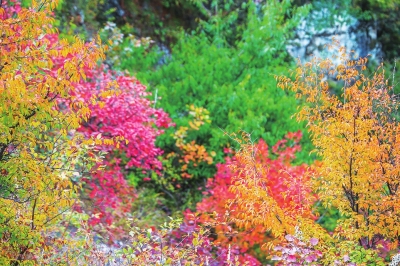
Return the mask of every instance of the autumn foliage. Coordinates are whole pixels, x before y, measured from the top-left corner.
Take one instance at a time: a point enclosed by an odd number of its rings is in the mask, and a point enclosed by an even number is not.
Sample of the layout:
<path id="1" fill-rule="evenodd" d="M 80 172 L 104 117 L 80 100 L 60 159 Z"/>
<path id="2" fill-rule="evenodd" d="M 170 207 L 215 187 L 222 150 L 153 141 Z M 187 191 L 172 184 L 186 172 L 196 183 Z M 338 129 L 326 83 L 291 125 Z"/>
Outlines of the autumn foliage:
<path id="1" fill-rule="evenodd" d="M 163 111 L 152 107 L 152 101 L 147 98 L 150 94 L 146 91 L 146 87 L 133 77 L 113 72 L 103 65 L 94 69 L 85 69 L 86 80 L 82 80 L 75 85 L 74 95 L 89 107 L 91 111 L 90 116 L 78 129 L 86 138 L 93 138 L 98 141 L 96 147 L 98 151 L 108 155 L 96 166 L 101 168 L 88 176 L 82 176 L 83 180 L 86 184 L 85 188 L 93 201 L 92 216 L 90 223 L 94 225 L 100 222 L 110 226 L 115 218 L 129 212 L 132 201 L 135 197 L 134 188 L 129 184 L 124 176 L 129 169 L 138 168 L 159 172 L 162 167 L 161 162 L 156 158 L 164 152 L 155 146 L 156 137 L 163 132 L 162 128 L 172 126 L 169 116 Z M 102 96 L 109 88 L 110 84 L 114 86 L 115 94 L 108 96 Z"/>
<path id="2" fill-rule="evenodd" d="M 173 137 L 175 140 L 175 145 L 178 151 L 169 153 L 166 157 L 169 159 L 173 158 L 177 158 L 179 163 L 181 164 L 181 171 L 180 175 L 184 178 L 192 178 L 194 175 L 189 173 L 189 170 L 198 167 L 202 163 L 212 164 L 213 160 L 212 156 L 215 156 L 215 152 L 209 153 L 204 145 L 197 144 L 195 140 L 189 142 L 187 139 L 188 133 L 191 131 L 195 131 L 199 130 L 201 126 L 207 123 L 208 124 L 211 122 L 209 118 L 209 112 L 204 108 L 191 105 L 188 107 L 191 120 L 188 121 L 188 127 L 183 126 L 179 127 L 173 135 Z"/>
<path id="3" fill-rule="evenodd" d="M 299 120 L 306 120 L 318 153 L 323 160 L 313 179 L 313 187 L 322 203 L 327 207 L 336 207 L 343 217 L 333 235 L 337 244 L 341 241 L 351 241 L 366 249 L 375 249 L 385 243 L 390 243 L 391 248 L 398 248 L 399 208 L 399 143 L 398 100 L 393 92 L 393 88 L 385 77 L 382 67 L 370 75 L 365 74 L 367 58 L 354 59 L 341 45 L 335 42 L 329 47 L 338 55 L 331 60 L 314 58 L 311 62 L 298 66 L 294 73 L 294 80 L 284 77 L 278 77 L 278 86 L 295 92 L 297 97 L 305 99 L 307 104 L 301 109 L 297 116 Z M 339 97 L 330 92 L 328 83 L 329 79 L 336 79 L 342 86 L 342 93 Z"/>
<path id="4" fill-rule="evenodd" d="M 226 157 L 226 163 L 217 165 L 218 171 L 214 178 L 209 180 L 207 185 L 208 189 L 202 202 L 197 204 L 197 210 L 200 214 L 200 222 L 215 227 L 215 242 L 225 247 L 231 246 L 237 248 L 243 254 L 253 250 L 255 246 L 263 246 L 264 251 L 267 243 L 272 242 L 274 237 L 280 234 L 291 232 L 289 225 L 297 223 L 297 217 L 308 218 L 312 219 L 311 206 L 316 200 L 315 196 L 311 193 L 309 166 L 304 164 L 298 165 L 293 165 L 296 155 L 300 150 L 299 142 L 302 136 L 301 132 L 289 133 L 271 148 L 262 139 L 256 144 L 251 142 L 249 135 L 245 133 L 239 138 L 233 134 L 233 138 L 241 144 L 241 149 L 236 152 L 233 157 Z M 275 236 L 268 233 L 271 229 Z M 261 255 L 253 252 L 253 256 Z M 232 152 L 229 148 L 226 152 Z"/>
<path id="5" fill-rule="evenodd" d="M 305 99 L 305 105 L 299 110 L 298 119 L 307 121 L 313 142 L 322 161 L 314 165 L 311 171 L 306 171 L 307 167 L 294 167 L 289 164 L 298 150 L 298 136 L 291 133 L 271 149 L 277 158 L 268 160 L 268 150 L 261 142 L 256 146 L 246 133 L 241 138 L 233 137 L 241 147 L 232 160 L 228 159 L 229 168 L 218 166 L 219 170 L 215 180 L 209 182 L 210 196 L 197 206 L 205 222 L 215 225 L 216 239 L 225 244 L 232 241 L 245 249 L 253 243 L 249 239 L 264 241 L 264 246 L 273 250 L 274 258 L 285 265 L 300 262 L 348 265 L 368 263 L 383 265 L 383 257 L 387 255 L 387 249 L 397 249 L 398 233 L 397 205 L 398 143 L 397 100 L 380 67 L 372 76 L 364 76 L 367 58 L 354 59 L 339 44 L 335 43 L 329 49 L 337 49 L 336 65 L 332 60 L 316 59 L 297 68 L 294 72 L 294 80 L 286 77 L 277 77 L 279 87 L 294 91 L 299 99 Z M 315 222 L 318 215 L 313 205 L 317 199 L 325 208 L 337 208 L 342 217 L 331 235 Z M 328 82 L 333 76 L 343 87 L 343 94 L 338 96 L 330 92 Z M 270 236 L 278 241 L 267 243 L 261 232 L 270 232 Z M 294 145 L 285 149 L 285 143 L 293 139 Z M 233 226 L 225 221 L 233 222 Z"/>
<path id="6" fill-rule="evenodd" d="M 125 170 L 133 167 L 160 170 L 162 165 L 156 158 L 163 152 L 154 145 L 156 136 L 163 132 L 159 128 L 171 126 L 170 120 L 165 112 L 151 107 L 152 103 L 147 97 L 146 88 L 134 78 L 116 73 L 96 64 L 98 60 L 104 59 L 104 49 L 96 43 L 85 43 L 77 38 L 73 43 L 60 39 L 52 25 L 53 21 L 48 15 L 55 6 L 56 2 L 33 3 L 31 10 L 22 8 L 18 2 L 11 2 L 11 6 L 5 5 L 1 12 L 3 38 L 1 45 L 1 93 L 0 100 L 2 104 L 0 125 L 3 133 L 0 140 L 1 196 L 1 257 L 7 261 L 33 260 L 36 247 L 63 248 L 67 241 L 58 241 L 57 246 L 46 236 L 56 224 L 80 202 L 77 196 L 83 193 L 92 198 L 91 208 L 84 208 L 92 214 L 88 224 L 94 225 L 101 222 L 110 227 L 116 217 L 125 217 L 135 196 L 134 191 L 124 177 Z"/>
<path id="7" fill-rule="evenodd" d="M 312 193 L 310 176 L 306 166 L 296 167 L 290 167 L 290 163 L 294 156 L 294 152 L 299 150 L 297 143 L 299 139 L 299 133 L 295 134 L 289 133 L 286 139 L 279 142 L 274 146 L 273 150 L 278 156 L 276 162 L 270 161 L 267 156 L 262 156 L 268 152 L 265 145 L 260 147 L 263 155 L 259 156 L 257 147 L 251 141 L 250 136 L 246 133 L 242 135 L 242 139 L 236 138 L 241 147 L 236 157 L 236 161 L 232 166 L 233 176 L 232 185 L 229 190 L 236 196 L 229 203 L 232 220 L 238 225 L 248 229 L 255 225 L 262 225 L 268 230 L 272 231 L 274 235 L 280 237 L 287 233 L 291 233 L 300 219 L 312 219 L 311 206 L 315 202 L 315 198 Z M 285 147 L 286 141 L 294 141 L 294 147 Z"/>
<path id="8" fill-rule="evenodd" d="M 124 72 L 113 71 L 113 66 L 104 64 L 106 48 L 98 41 L 86 42 L 75 37 L 64 40 L 54 26 L 56 21 L 51 16 L 59 1 L 32 1 L 30 8 L 23 8 L 18 0 L 0 1 L 0 146 L 0 265 L 66 264 L 71 265 L 116 263 L 120 265 L 260 265 L 267 262 L 282 265 L 381 265 L 399 250 L 400 207 L 400 146 L 399 103 L 392 84 L 386 79 L 382 64 L 374 73 L 366 75 L 368 58 L 357 58 L 335 41 L 327 48 L 335 54 L 331 59 L 314 58 L 306 64 L 299 62 L 291 77 L 275 76 L 279 87 L 288 93 L 285 97 L 295 95 L 300 106 L 297 119 L 306 123 L 319 160 L 309 165 L 300 160 L 302 131 L 288 133 L 274 145 L 263 140 L 252 141 L 252 135 L 243 131 L 239 134 L 224 134 L 232 143 L 229 149 L 217 141 L 208 146 L 204 138 L 216 139 L 208 134 L 217 115 L 192 102 L 179 114 L 169 114 L 157 107 L 157 94 L 153 96 L 141 82 Z M 147 200 L 160 207 L 164 216 L 173 215 L 170 222 L 156 226 L 145 224 L 133 215 L 132 207 L 138 197 L 136 186 L 153 191 Z M 317 212 L 322 208 L 338 210 L 340 217 L 333 232 L 329 232 L 320 225 L 325 215 Z M 156 146 L 157 138 L 167 129 L 171 131 L 169 137 L 157 139 L 166 148 L 166 152 Z M 332 85 L 343 88 L 340 95 L 333 94 Z M 176 129 L 170 115 L 180 123 Z M 277 1 L 271 7 L 279 9 L 281 3 Z M 184 207 L 197 206 L 182 213 Z M 164 197 L 170 197 L 169 205 Z M 252 79 L 249 73 L 246 82 Z"/>
<path id="9" fill-rule="evenodd" d="M 0 165 L 1 172 L 0 179 L 0 245 L 1 263 L 15 263 L 23 259 L 33 258 L 29 255 L 46 242 L 43 236 L 49 228 L 57 223 L 63 212 L 67 211 L 76 200 L 74 194 L 77 189 L 70 180 L 79 159 L 85 161 L 85 153 L 93 142 L 84 138 L 82 134 L 70 134 L 71 130 L 77 128 L 83 118 L 88 116 L 90 110 L 84 106 L 77 108 L 75 112 L 64 112 L 57 103 L 62 98 L 74 101 L 74 97 L 69 94 L 74 88 L 73 84 L 81 79 L 84 68 L 93 67 L 98 60 L 103 58 L 103 49 L 95 43 L 85 43 L 77 39 L 72 43 L 60 40 L 57 44 L 51 42 L 44 36 L 55 33 L 55 29 L 52 25 L 53 19 L 48 16 L 56 2 L 37 3 L 33 0 L 31 9 L 20 8 L 17 3 L 11 9 L 0 7 L 0 31 L 2 35 L 0 46 Z M 55 68 L 54 57 L 63 62 Z"/>

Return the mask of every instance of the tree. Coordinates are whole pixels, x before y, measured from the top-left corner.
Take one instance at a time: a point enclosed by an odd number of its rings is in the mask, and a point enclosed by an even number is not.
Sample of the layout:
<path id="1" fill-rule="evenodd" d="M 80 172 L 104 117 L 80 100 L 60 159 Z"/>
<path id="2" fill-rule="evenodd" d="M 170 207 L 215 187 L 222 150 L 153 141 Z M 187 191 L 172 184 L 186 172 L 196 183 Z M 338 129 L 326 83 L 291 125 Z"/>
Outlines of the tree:
<path id="1" fill-rule="evenodd" d="M 72 182 L 78 161 L 84 162 L 94 161 L 84 156 L 94 143 L 92 139 L 86 140 L 82 134 L 72 132 L 79 127 L 81 121 L 89 117 L 90 110 L 70 93 L 73 89 L 73 84 L 84 78 L 84 68 L 94 66 L 99 59 L 103 59 L 104 49 L 93 42 L 88 44 L 76 38 L 72 43 L 62 40 L 53 43 L 47 38 L 57 31 L 52 25 L 53 19 L 49 16 L 58 1 L 32 1 L 32 5 L 29 9 L 20 7 L 17 1 L 3 2 L 0 8 L 0 31 L 2 35 L 0 47 L 0 185 L 0 262 L 6 264 L 17 264 L 23 260 L 33 259 L 34 250 L 40 246 L 48 246 L 45 236 L 49 229 L 58 222 L 64 212 L 68 210 L 76 200 L 75 193 L 77 188 Z M 70 100 L 72 113 L 64 106 L 59 104 L 59 99 Z M 55 67 L 55 61 L 62 63 Z"/>
<path id="2" fill-rule="evenodd" d="M 213 227 L 215 243 L 223 247 L 236 247 L 243 256 L 249 254 L 257 257 L 261 260 L 265 259 L 263 252 L 256 252 L 255 247 L 259 246 L 264 252 L 267 243 L 271 244 L 279 231 L 283 230 L 287 220 L 296 222 L 297 215 L 307 218 L 312 218 L 311 206 L 317 199 L 311 194 L 309 166 L 305 164 L 299 165 L 293 165 L 296 155 L 301 149 L 300 142 L 302 135 L 299 131 L 288 134 L 271 148 L 262 140 L 255 144 L 251 143 L 248 135 L 244 135 L 245 139 L 241 140 L 235 137 L 242 145 L 241 149 L 231 158 L 227 156 L 225 164 L 217 164 L 217 172 L 214 178 L 208 180 L 207 189 L 204 193 L 206 197 L 198 204 L 196 210 L 199 214 L 199 222 Z M 272 235 L 267 232 L 272 229 Z M 278 209 L 281 214 L 277 215 Z M 287 229 L 288 233 L 292 229 Z M 240 259 L 249 259 L 245 257 Z"/>
<path id="3" fill-rule="evenodd" d="M 330 47 L 337 55 L 334 60 L 314 58 L 311 62 L 300 64 L 294 72 L 294 80 L 286 77 L 277 77 L 279 87 L 293 91 L 309 103 L 300 110 L 297 116 L 299 120 L 306 120 L 317 152 L 322 157 L 322 163 L 313 179 L 313 187 L 322 203 L 327 207 L 336 207 L 342 215 L 333 236 L 338 247 L 341 242 L 349 241 L 366 249 L 375 249 L 386 242 L 392 248 L 398 248 L 400 217 L 399 201 L 400 197 L 398 173 L 400 168 L 399 141 L 398 99 L 385 76 L 381 66 L 376 72 L 369 76 L 363 75 L 367 62 L 367 58 L 353 59 L 353 55 L 334 41 Z M 340 97 L 330 93 L 328 82 L 333 78 L 342 85 L 342 93 Z M 334 257 L 334 253 L 331 249 L 327 254 L 330 258 Z M 353 248 L 348 246 L 347 252 Z"/>

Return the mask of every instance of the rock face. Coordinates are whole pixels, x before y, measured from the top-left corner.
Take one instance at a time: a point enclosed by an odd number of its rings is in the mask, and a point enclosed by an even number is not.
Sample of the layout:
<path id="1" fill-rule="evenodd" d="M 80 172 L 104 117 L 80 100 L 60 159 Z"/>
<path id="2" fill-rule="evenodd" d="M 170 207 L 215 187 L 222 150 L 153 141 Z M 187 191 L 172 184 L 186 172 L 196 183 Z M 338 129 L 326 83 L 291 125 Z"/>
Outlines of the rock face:
<path id="1" fill-rule="evenodd" d="M 295 58 L 300 58 L 301 61 L 309 60 L 311 56 L 321 57 L 325 57 L 329 55 L 324 45 L 332 43 L 332 37 L 339 41 L 341 45 L 345 46 L 349 51 L 354 49 L 356 57 L 363 57 L 370 55 L 368 60 L 373 60 L 380 61 L 382 56 L 382 51 L 381 46 L 377 39 L 377 33 L 378 29 L 377 25 L 360 21 L 348 14 L 340 15 L 332 15 L 329 8 L 322 8 L 319 10 L 314 10 L 310 12 L 309 16 L 301 21 L 295 32 L 294 38 L 290 41 L 287 47 L 288 52 Z"/>

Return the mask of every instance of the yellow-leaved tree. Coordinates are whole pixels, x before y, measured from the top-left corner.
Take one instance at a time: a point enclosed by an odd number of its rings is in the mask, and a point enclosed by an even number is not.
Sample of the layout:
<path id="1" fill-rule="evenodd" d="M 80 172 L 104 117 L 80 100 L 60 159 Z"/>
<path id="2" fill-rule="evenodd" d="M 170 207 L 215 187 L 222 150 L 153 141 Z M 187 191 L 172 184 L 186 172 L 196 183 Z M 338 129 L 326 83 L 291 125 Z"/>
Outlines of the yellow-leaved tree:
<path id="1" fill-rule="evenodd" d="M 353 59 L 353 54 L 349 53 L 334 40 L 330 48 L 336 56 L 333 60 L 316 58 L 305 64 L 299 63 L 294 73 L 294 79 L 283 77 L 277 77 L 279 87 L 295 92 L 298 98 L 304 99 L 306 103 L 299 111 L 297 118 L 306 121 L 318 154 L 323 160 L 313 179 L 313 188 L 321 202 L 328 208 L 333 207 L 338 209 L 342 216 L 333 235 L 333 242 L 336 248 L 326 248 L 326 257 L 333 259 L 340 248 L 345 253 L 351 251 L 345 249 L 343 243 L 353 242 L 346 249 L 350 249 L 357 245 L 367 249 L 377 249 L 380 243 L 389 243 L 392 248 L 398 248 L 400 221 L 400 131 L 398 98 L 394 93 L 393 88 L 385 78 L 382 66 L 370 75 L 365 75 L 367 58 Z M 338 96 L 330 92 L 329 80 L 335 80 L 342 88 L 342 94 Z"/>
<path id="2" fill-rule="evenodd" d="M 30 8 L 21 8 L 17 10 L 7 1 L 0 1 L 0 31 L 1 35 L 0 42 L 0 264 L 5 265 L 33 261 L 39 247 L 42 252 L 51 252 L 50 240 L 45 236 L 74 202 L 76 188 L 71 180 L 77 168 L 78 159 L 84 158 L 84 154 L 91 146 L 94 140 L 85 140 L 73 130 L 77 128 L 82 120 L 88 117 L 90 111 L 81 101 L 69 95 L 74 83 L 84 77 L 83 67 L 93 67 L 98 60 L 103 58 L 103 48 L 95 43 L 85 43 L 77 38 L 73 42 L 63 41 L 51 41 L 56 30 L 52 25 L 53 21 L 50 14 L 57 4 L 57 0 L 49 0 L 37 1 L 33 0 Z"/>

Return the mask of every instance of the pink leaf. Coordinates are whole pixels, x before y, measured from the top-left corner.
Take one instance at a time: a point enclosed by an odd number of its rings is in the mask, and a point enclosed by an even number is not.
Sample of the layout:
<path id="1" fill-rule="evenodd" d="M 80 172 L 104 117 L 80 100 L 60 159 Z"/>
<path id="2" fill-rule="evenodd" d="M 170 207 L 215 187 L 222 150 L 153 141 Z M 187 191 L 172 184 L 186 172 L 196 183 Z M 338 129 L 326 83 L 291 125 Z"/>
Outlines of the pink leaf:
<path id="1" fill-rule="evenodd" d="M 292 242 L 294 241 L 294 237 L 290 235 L 286 235 L 285 237 L 287 241 Z"/>
<path id="2" fill-rule="evenodd" d="M 315 238 L 311 238 L 310 240 L 310 244 L 314 246 L 318 244 L 319 240 Z"/>
<path id="3" fill-rule="evenodd" d="M 310 255 L 306 257 L 306 262 L 310 263 L 317 260 L 316 256 L 314 255 Z"/>
<path id="4" fill-rule="evenodd" d="M 287 261 L 290 262 L 296 262 L 297 261 L 296 256 L 292 255 L 290 255 L 287 257 Z"/>

